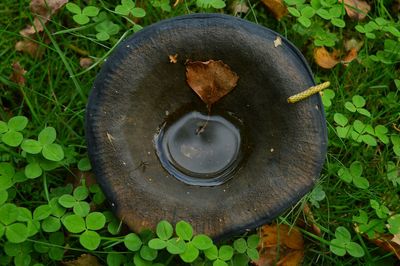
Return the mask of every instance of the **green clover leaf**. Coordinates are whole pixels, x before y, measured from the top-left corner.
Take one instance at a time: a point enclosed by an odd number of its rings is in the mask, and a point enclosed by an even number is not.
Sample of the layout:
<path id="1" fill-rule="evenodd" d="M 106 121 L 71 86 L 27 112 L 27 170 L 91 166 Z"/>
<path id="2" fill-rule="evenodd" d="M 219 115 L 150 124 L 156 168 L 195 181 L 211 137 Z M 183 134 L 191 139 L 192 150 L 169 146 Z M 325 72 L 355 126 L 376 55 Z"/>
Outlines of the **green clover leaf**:
<path id="1" fill-rule="evenodd" d="M 79 241 L 82 246 L 89 250 L 93 250 L 97 249 L 100 244 L 101 240 L 101 239 L 100 235 L 96 232 L 94 231 L 86 230 L 86 231 L 82 233 L 79 237 Z"/>
<path id="2" fill-rule="evenodd" d="M 73 3 L 67 3 L 66 6 L 67 10 L 68 10 L 72 13 L 74 13 L 73 20 L 77 23 L 81 25 L 83 25 L 89 23 L 90 19 L 89 17 L 95 17 L 98 15 L 99 11 L 98 7 L 92 6 L 88 6 L 83 9 L 83 10 L 77 5 Z"/>
<path id="3" fill-rule="evenodd" d="M 124 243 L 127 248 L 131 251 L 137 251 L 141 248 L 142 244 L 142 242 L 140 238 L 135 234 L 133 233 L 128 233 L 124 238 Z"/>
<path id="4" fill-rule="evenodd" d="M 184 240 L 188 241 L 192 239 L 193 235 L 193 230 L 192 226 L 188 223 L 184 221 L 181 221 L 176 224 L 176 232 L 177 236 Z"/>
<path id="5" fill-rule="evenodd" d="M 171 238 L 173 234 L 173 228 L 171 224 L 167 221 L 164 220 L 159 222 L 156 228 L 156 233 L 158 237 L 162 240 L 167 240 Z"/>
<path id="6" fill-rule="evenodd" d="M 135 3 L 131 0 L 121 0 L 121 5 L 117 5 L 115 9 L 115 12 L 118 14 L 125 16 L 132 15 L 133 17 L 140 18 L 145 16 L 146 14 L 145 10 L 141 8 L 137 8 L 135 7 Z"/>

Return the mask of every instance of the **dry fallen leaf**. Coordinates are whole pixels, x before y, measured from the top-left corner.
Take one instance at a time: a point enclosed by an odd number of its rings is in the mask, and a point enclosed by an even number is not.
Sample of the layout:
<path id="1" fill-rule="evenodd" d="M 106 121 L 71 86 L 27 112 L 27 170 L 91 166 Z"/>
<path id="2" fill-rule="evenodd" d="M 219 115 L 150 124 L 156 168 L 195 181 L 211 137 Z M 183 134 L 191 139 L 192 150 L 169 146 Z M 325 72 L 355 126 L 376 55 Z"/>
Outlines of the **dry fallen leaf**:
<path id="1" fill-rule="evenodd" d="M 31 0 L 30 7 L 32 14 L 43 19 L 42 21 L 45 23 L 49 20 L 51 16 L 57 12 L 62 7 L 69 1 L 67 0 Z"/>
<path id="2" fill-rule="evenodd" d="M 283 266 L 296 266 L 301 265 L 304 255 L 304 251 L 302 250 L 296 250 L 292 252 L 287 254 L 287 255 L 276 263 L 276 265 Z"/>
<path id="3" fill-rule="evenodd" d="M 341 63 L 345 66 L 346 66 L 352 61 L 357 58 L 357 49 L 355 48 L 351 48 L 348 52 L 343 58 L 341 61 L 339 58 L 340 51 L 335 50 L 331 53 L 327 51 L 325 47 L 318 47 L 314 49 L 314 58 L 316 63 L 321 67 L 326 69 L 330 69 L 332 68 L 339 63 Z"/>
<path id="4" fill-rule="evenodd" d="M 394 244 L 395 243 L 400 246 L 400 233 L 399 233 L 395 235 L 394 236 L 391 240 Z"/>
<path id="5" fill-rule="evenodd" d="M 353 49 L 350 49 L 346 56 L 345 56 L 341 62 L 343 64 L 346 66 L 352 61 L 357 58 L 357 52 L 356 48 L 351 48 Z"/>
<path id="6" fill-rule="evenodd" d="M 87 265 L 94 266 L 101 266 L 101 265 L 95 256 L 94 256 L 90 254 L 82 254 L 80 257 L 74 260 L 70 261 L 64 261 L 63 260 L 62 265 L 69 266 L 89 266 Z"/>
<path id="7" fill-rule="evenodd" d="M 283 0 L 262 0 L 262 2 L 271 12 L 276 19 L 279 20 L 283 17 L 288 13 L 287 8 L 284 3 Z"/>
<path id="8" fill-rule="evenodd" d="M 304 212 L 306 222 L 305 223 L 305 228 L 308 228 L 312 230 L 310 231 L 316 235 L 321 236 L 321 230 L 316 223 L 314 216 L 309 205 L 307 204 L 305 204 L 303 210 L 303 214 Z M 323 93 L 322 91 L 319 93 Z"/>
<path id="9" fill-rule="evenodd" d="M 371 9 L 370 5 L 365 1 L 361 0 L 339 0 L 340 4 L 344 1 L 345 7 L 346 12 L 349 17 L 356 20 L 361 20 L 365 18 L 367 14 Z"/>
<path id="10" fill-rule="evenodd" d="M 33 37 L 36 33 L 37 32 L 42 32 L 44 28 L 43 29 L 42 23 L 40 23 L 39 19 L 35 17 L 33 22 L 34 26 L 31 25 L 27 25 L 25 29 L 24 29 L 19 32 L 21 36 L 26 37 Z"/>
<path id="11" fill-rule="evenodd" d="M 24 85 L 26 81 L 24 75 L 27 71 L 22 67 L 21 66 L 19 62 L 14 62 L 12 65 L 13 71 L 12 76 L 11 74 L 10 80 L 20 85 Z"/>
<path id="12" fill-rule="evenodd" d="M 37 32 L 43 32 L 43 25 L 47 23 L 50 19 L 53 14 L 54 14 L 69 1 L 67 0 L 32 0 L 30 4 L 30 8 L 31 12 L 34 16 L 33 25 L 29 25 L 24 29 L 20 31 L 20 34 L 25 37 L 29 37 L 33 36 Z"/>
<path id="13" fill-rule="evenodd" d="M 400 244 L 397 242 L 393 241 L 393 235 L 381 235 L 374 239 L 368 239 L 372 242 L 384 250 L 392 253 L 400 260 Z"/>
<path id="14" fill-rule="evenodd" d="M 80 66 L 85 69 L 89 67 L 93 64 L 93 60 L 90 58 L 86 57 L 82 57 L 79 62 Z"/>
<path id="15" fill-rule="evenodd" d="M 364 43 L 364 41 L 362 40 L 358 40 L 354 38 L 350 38 L 352 39 L 345 40 L 344 45 L 346 51 L 348 51 L 354 48 L 358 51 L 361 49 Z"/>
<path id="16" fill-rule="evenodd" d="M 174 54 L 176 55 L 169 55 L 169 59 L 170 63 L 176 64 L 177 62 L 177 60 L 178 54 Z"/>
<path id="17" fill-rule="evenodd" d="M 15 48 L 16 51 L 20 51 L 28 54 L 33 57 L 38 58 L 39 58 L 43 55 L 44 51 L 43 51 L 42 47 L 39 46 L 39 44 L 30 40 L 24 40 L 16 43 Z"/>
<path id="18" fill-rule="evenodd" d="M 321 67 L 326 69 L 330 69 L 334 67 L 335 65 L 339 63 L 339 61 L 335 55 L 328 52 L 325 48 L 326 47 L 318 47 L 314 49 L 314 58 L 317 64 Z"/>
<path id="19" fill-rule="evenodd" d="M 282 40 L 280 36 L 277 36 L 275 40 L 274 41 L 274 46 L 275 48 L 281 45 L 282 45 Z"/>
<path id="20" fill-rule="evenodd" d="M 67 0 L 31 0 L 30 4 L 30 8 L 31 12 L 34 16 L 33 25 L 27 25 L 24 29 L 20 31 L 20 35 L 24 37 L 28 37 L 34 39 L 36 34 L 41 32 L 44 30 L 43 25 L 49 21 L 51 17 L 55 13 L 69 1 Z M 40 57 L 42 52 L 38 45 L 34 42 L 30 40 L 24 40 L 16 43 L 15 48 L 17 51 L 21 51 L 29 54 L 34 57 Z"/>
<path id="21" fill-rule="evenodd" d="M 231 4 L 230 8 L 233 14 L 243 13 L 247 13 L 249 9 L 248 5 L 242 1 L 236 0 Z"/>
<path id="22" fill-rule="evenodd" d="M 239 78 L 237 74 L 231 70 L 229 66 L 224 63 L 220 60 L 218 61 L 210 60 L 205 62 L 197 61 L 192 62 L 190 61 L 186 63 L 186 76 L 189 86 L 191 87 L 207 106 L 210 110 L 211 105 L 230 92 L 237 84 Z"/>
<path id="23" fill-rule="evenodd" d="M 290 227 L 286 225 L 280 225 L 274 224 L 272 225 L 264 225 L 261 229 L 261 243 L 259 247 L 259 251 L 260 259 L 253 262 L 256 266 L 268 266 L 272 265 L 283 266 L 295 266 L 300 265 L 304 255 L 304 241 L 302 235 L 299 230 Z"/>

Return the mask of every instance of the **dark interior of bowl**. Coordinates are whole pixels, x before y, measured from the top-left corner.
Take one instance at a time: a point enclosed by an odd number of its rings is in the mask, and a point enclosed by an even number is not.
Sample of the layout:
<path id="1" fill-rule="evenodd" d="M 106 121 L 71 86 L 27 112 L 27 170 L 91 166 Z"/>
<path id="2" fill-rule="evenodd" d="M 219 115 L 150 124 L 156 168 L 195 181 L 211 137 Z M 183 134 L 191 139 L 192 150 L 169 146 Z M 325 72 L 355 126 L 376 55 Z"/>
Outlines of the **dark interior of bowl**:
<path id="1" fill-rule="evenodd" d="M 253 228 L 271 220 L 302 197 L 311 187 L 320 173 L 326 152 L 327 141 L 324 114 L 319 95 L 315 95 L 296 104 L 287 104 L 287 97 L 314 85 L 312 75 L 302 55 L 283 36 L 281 45 L 274 47 L 274 41 L 279 35 L 273 31 L 240 19 L 224 15 L 200 14 L 180 17 L 164 21 L 148 27 L 122 43 L 104 65 L 95 82 L 87 108 L 86 125 L 89 154 L 96 176 L 117 214 L 131 228 L 136 231 L 146 228 L 154 228 L 158 221 L 164 219 L 174 222 L 185 220 L 193 224 L 196 232 L 205 233 L 217 238 Z M 187 84 L 185 73 L 185 60 L 206 61 L 212 59 L 222 61 L 238 74 L 239 80 L 236 88 L 212 107 L 212 112 L 231 112 L 243 122 L 247 148 L 242 162 L 229 181 L 217 186 L 193 186 L 180 181 L 164 169 L 160 162 L 155 149 L 154 138 L 164 121 L 185 108 L 207 114 L 206 106 Z M 168 56 L 178 54 L 178 63 L 170 63 Z"/>

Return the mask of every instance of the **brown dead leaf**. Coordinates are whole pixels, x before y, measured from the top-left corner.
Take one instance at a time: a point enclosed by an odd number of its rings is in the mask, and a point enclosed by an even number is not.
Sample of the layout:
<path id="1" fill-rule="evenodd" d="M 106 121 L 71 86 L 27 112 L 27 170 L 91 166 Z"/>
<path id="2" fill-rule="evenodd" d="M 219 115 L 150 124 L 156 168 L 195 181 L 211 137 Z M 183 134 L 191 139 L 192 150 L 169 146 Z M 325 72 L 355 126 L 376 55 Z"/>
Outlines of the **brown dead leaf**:
<path id="1" fill-rule="evenodd" d="M 44 29 L 42 23 L 40 23 L 39 19 L 35 17 L 33 22 L 34 26 L 30 25 L 27 25 L 25 29 L 24 29 L 19 32 L 21 36 L 26 37 L 31 37 L 35 35 L 37 31 L 38 32 L 42 32 Z"/>
<path id="2" fill-rule="evenodd" d="M 246 13 L 248 12 L 249 8 L 247 4 L 242 1 L 236 0 L 231 4 L 230 8 L 233 14 Z"/>
<path id="3" fill-rule="evenodd" d="M 44 51 L 39 45 L 39 44 L 30 40 L 24 40 L 16 43 L 15 48 L 16 51 L 20 51 L 28 54 L 33 57 L 38 58 L 39 58 L 43 55 Z"/>
<path id="4" fill-rule="evenodd" d="M 307 228 L 311 229 L 311 233 L 312 232 L 316 235 L 321 236 L 321 230 L 316 223 L 314 216 L 308 204 L 305 204 L 303 210 L 303 212 L 305 216 L 306 221 L 305 226 L 306 230 Z M 323 91 L 319 92 L 322 93 L 322 92 Z"/>
<path id="5" fill-rule="evenodd" d="M 374 239 L 368 239 L 372 242 L 384 250 L 392 253 L 400 260 L 400 245 L 397 241 L 396 243 L 396 238 L 394 242 L 393 239 L 393 235 L 381 235 Z"/>
<path id="6" fill-rule="evenodd" d="M 290 227 L 286 225 L 278 225 L 274 224 L 272 225 L 264 225 L 261 229 L 261 243 L 259 247 L 259 251 L 260 259 L 253 262 L 256 266 L 268 266 L 272 265 L 283 266 L 295 266 L 300 265 L 304 255 L 304 241 L 302 235 L 298 229 Z"/>
<path id="7" fill-rule="evenodd" d="M 345 7 L 346 12 L 349 17 L 356 20 L 361 20 L 365 18 L 368 13 L 371 9 L 370 5 L 365 1 L 361 0 L 339 0 L 340 4 L 344 1 Z"/>
<path id="8" fill-rule="evenodd" d="M 220 60 L 218 61 L 210 60 L 205 62 L 197 61 L 192 62 L 190 61 L 186 63 L 186 74 L 187 82 L 190 86 L 208 107 L 210 110 L 211 105 L 230 92 L 237 84 L 239 77 L 236 73 L 231 70 L 229 66 L 224 63 Z"/>
<path id="9" fill-rule="evenodd" d="M 21 66 L 19 62 L 14 62 L 12 65 L 13 71 L 12 76 L 11 74 L 10 80 L 20 85 L 25 85 L 26 80 L 24 76 L 24 75 L 27 71 L 22 67 Z"/>
<path id="10" fill-rule="evenodd" d="M 20 31 L 20 34 L 25 37 L 31 37 L 38 32 L 42 32 L 44 30 L 43 25 L 47 23 L 50 19 L 53 14 L 54 14 L 69 1 L 67 0 L 32 0 L 30 3 L 30 8 L 31 12 L 34 16 L 33 25 L 29 25 L 24 29 Z"/>
<path id="11" fill-rule="evenodd" d="M 62 265 L 69 266 L 101 266 L 101 265 L 96 257 L 90 254 L 82 254 L 81 256 L 74 260 L 68 261 L 64 261 L 63 260 Z"/>
<path id="12" fill-rule="evenodd" d="M 59 9 L 65 5 L 68 1 L 69 0 L 31 0 L 30 7 L 31 12 L 38 18 L 41 18 L 43 23 L 45 23 L 49 20 L 51 16 L 58 12 Z"/>
<path id="13" fill-rule="evenodd" d="M 288 13 L 287 8 L 284 3 L 283 0 L 262 0 L 262 2 L 271 12 L 276 19 L 279 20 L 283 17 Z"/>
<path id="14" fill-rule="evenodd" d="M 27 25 L 24 29 L 19 32 L 21 36 L 30 38 L 35 40 L 36 34 L 44 31 L 43 25 L 49 21 L 51 17 L 55 13 L 69 1 L 67 0 L 31 0 L 30 4 L 30 8 L 31 12 L 34 16 L 33 25 Z M 41 57 L 43 50 L 39 48 L 38 44 L 30 40 L 24 40 L 16 43 L 15 48 L 17 51 L 21 51 L 29 54 L 34 57 Z"/>
<path id="15" fill-rule="evenodd" d="M 89 67 L 93 64 L 93 60 L 90 58 L 86 57 L 82 57 L 79 62 L 80 66 L 85 69 Z"/>

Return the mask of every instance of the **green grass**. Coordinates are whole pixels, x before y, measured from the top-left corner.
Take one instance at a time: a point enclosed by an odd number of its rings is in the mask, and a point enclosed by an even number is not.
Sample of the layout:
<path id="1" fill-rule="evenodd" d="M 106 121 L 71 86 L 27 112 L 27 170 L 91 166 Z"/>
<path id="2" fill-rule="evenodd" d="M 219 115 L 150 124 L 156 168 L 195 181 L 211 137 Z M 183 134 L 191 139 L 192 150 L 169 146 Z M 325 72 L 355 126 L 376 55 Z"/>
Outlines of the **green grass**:
<path id="1" fill-rule="evenodd" d="M 400 132 L 396 128 L 400 127 L 400 76 L 399 63 L 400 37 L 392 33 L 374 29 L 377 38 L 370 38 L 355 29 L 355 25 L 364 25 L 381 17 L 399 31 L 399 18 L 393 7 L 395 1 L 387 0 L 372 1 L 372 9 L 365 21 L 355 21 L 342 14 L 341 18 L 347 23 L 344 28 L 333 27 L 330 22 L 315 15 L 309 28 L 305 29 L 294 16 L 288 15 L 280 21 L 275 20 L 260 1 L 244 0 L 250 10 L 241 17 L 277 31 L 293 42 L 307 58 L 318 82 L 331 81 L 330 90 L 335 93 L 331 106 L 325 106 L 329 137 L 328 155 L 318 185 L 326 193 L 316 206 L 312 193 L 303 198 L 298 204 L 276 219 L 277 223 L 296 225 L 296 220 L 304 218 L 303 207 L 308 204 L 321 231 L 321 236 L 301 228 L 305 241 L 305 252 L 304 265 L 396 265 L 396 257 L 379 248 L 365 235 L 369 232 L 361 230 L 362 224 L 352 217 L 360 215 L 360 209 L 366 213 L 369 221 L 375 220 L 383 225 L 380 235 L 393 235 L 386 226 L 390 218 L 400 214 L 400 181 L 399 172 L 400 154 L 396 152 L 396 138 L 400 138 Z M 72 14 L 64 8 L 45 25 L 45 33 L 33 36 L 45 53 L 40 59 L 15 51 L 14 44 L 22 39 L 18 32 L 34 20 L 28 9 L 29 1 L 4 0 L 0 4 L 0 120 L 7 121 L 12 117 L 20 115 L 28 117 L 29 123 L 24 132 L 24 138 L 36 138 L 43 128 L 50 126 L 57 130 L 57 142 L 64 147 L 65 158 L 56 169 L 48 171 L 39 178 L 15 184 L 8 189 L 8 202 L 33 211 L 53 196 L 71 193 L 65 182 L 79 179 L 75 170 L 79 160 L 86 157 L 86 147 L 84 127 L 84 114 L 88 95 L 102 61 L 123 38 L 132 33 L 130 21 L 112 12 L 119 1 L 86 1 L 107 12 L 110 19 L 120 27 L 120 31 L 108 41 L 100 41 L 96 39 L 95 25 L 81 26 L 73 21 Z M 332 48 L 344 51 L 344 42 L 352 37 L 364 42 L 357 59 L 345 67 L 340 64 L 329 70 L 320 68 L 313 59 L 313 49 L 317 47 L 315 41 L 319 36 L 318 27 L 332 32 L 337 39 Z M 389 140 L 386 144 L 375 133 L 361 132 L 375 139 L 376 145 L 356 141 L 360 134 L 356 132 L 344 137 L 337 133 L 339 125 L 333 116 L 338 113 L 343 114 L 354 128 L 354 121 L 359 120 L 375 129 L 379 124 L 389 129 L 385 134 Z M 218 12 L 232 14 L 228 7 L 220 10 L 198 8 L 194 1 L 186 0 L 168 13 L 149 4 L 146 8 L 146 16 L 137 22 L 144 27 L 163 19 L 196 12 Z M 344 226 L 351 234 L 351 240 L 362 246 L 365 255 L 359 258 L 349 255 L 337 256 L 330 249 L 330 241 L 335 238 L 335 229 Z M 360 188 L 338 176 L 339 169 L 349 168 L 354 161 L 360 162 L 363 168 L 362 177 L 366 178 L 369 184 L 367 188 Z M 57 265 L 56 260 L 33 249 L 32 244 L 49 238 L 50 234 L 42 232 L 40 236 L 30 237 L 14 250 L 31 249 L 32 265 L 34 261 L 41 262 L 45 265 Z M 16 170 L 23 170 L 26 162 L 19 149 L 0 143 L 0 162 L 12 162 Z M 79 235 L 70 237 L 64 241 L 50 241 L 49 246 L 57 252 L 58 245 L 70 245 L 64 259 L 71 259 L 82 253 L 89 253 L 78 242 Z M 364 108 L 370 112 L 370 117 L 346 109 L 345 105 L 356 95 L 362 96 L 366 102 Z M 19 62 L 26 71 L 26 84 L 21 86 L 10 80 L 13 62 Z M 6 236 L 1 236 L 0 241 L 0 265 L 7 265 L 13 258 L 5 256 L 3 249 L 10 250 Z M 78 65 L 80 57 L 89 55 L 97 64 L 92 69 L 84 70 Z M 389 213 L 380 217 L 370 202 L 371 198 L 388 208 Z M 111 236 L 105 232 L 102 241 L 113 246 L 123 241 L 123 236 Z M 389 180 L 387 164 L 390 160 L 396 168 L 398 184 Z M 102 247 L 94 252 L 104 264 L 109 250 Z M 393 49 L 383 56 L 379 51 L 384 51 L 388 39 L 396 43 Z M 120 254 L 127 255 L 127 250 L 119 247 Z M 73 1 L 84 6 L 85 1 Z M 291 5 L 301 10 L 301 5 Z M 391 60 L 384 64 L 382 60 Z"/>

